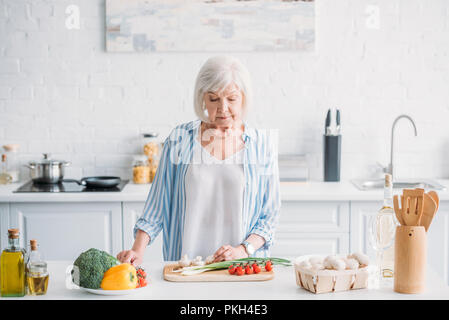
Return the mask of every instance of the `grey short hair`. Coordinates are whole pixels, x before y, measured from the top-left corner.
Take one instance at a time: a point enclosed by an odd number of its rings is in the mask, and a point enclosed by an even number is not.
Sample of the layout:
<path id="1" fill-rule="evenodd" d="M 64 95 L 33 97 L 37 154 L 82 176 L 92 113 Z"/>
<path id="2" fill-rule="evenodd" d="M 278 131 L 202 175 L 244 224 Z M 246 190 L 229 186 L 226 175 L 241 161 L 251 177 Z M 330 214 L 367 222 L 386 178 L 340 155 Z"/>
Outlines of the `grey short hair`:
<path id="1" fill-rule="evenodd" d="M 202 120 L 207 122 L 208 118 L 205 113 L 204 102 L 203 98 L 205 93 L 210 91 L 215 92 L 220 92 L 227 86 L 233 82 L 242 92 L 243 97 L 242 101 L 243 113 L 245 116 L 252 99 L 252 90 L 250 74 L 246 67 L 237 59 L 231 56 L 221 55 L 209 58 L 202 66 L 197 76 L 194 91 L 194 109 L 197 116 Z"/>

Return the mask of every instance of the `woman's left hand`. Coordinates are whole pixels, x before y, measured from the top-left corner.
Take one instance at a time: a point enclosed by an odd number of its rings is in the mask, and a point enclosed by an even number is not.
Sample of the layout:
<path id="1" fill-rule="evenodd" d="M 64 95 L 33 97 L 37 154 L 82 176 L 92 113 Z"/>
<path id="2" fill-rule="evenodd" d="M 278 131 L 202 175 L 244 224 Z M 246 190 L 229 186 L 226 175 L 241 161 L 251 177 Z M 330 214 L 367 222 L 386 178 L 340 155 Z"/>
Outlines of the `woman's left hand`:
<path id="1" fill-rule="evenodd" d="M 240 245 L 236 247 L 233 247 L 229 245 L 224 245 L 221 247 L 215 252 L 214 257 L 214 262 L 216 262 L 232 260 L 249 257 L 243 245 Z"/>

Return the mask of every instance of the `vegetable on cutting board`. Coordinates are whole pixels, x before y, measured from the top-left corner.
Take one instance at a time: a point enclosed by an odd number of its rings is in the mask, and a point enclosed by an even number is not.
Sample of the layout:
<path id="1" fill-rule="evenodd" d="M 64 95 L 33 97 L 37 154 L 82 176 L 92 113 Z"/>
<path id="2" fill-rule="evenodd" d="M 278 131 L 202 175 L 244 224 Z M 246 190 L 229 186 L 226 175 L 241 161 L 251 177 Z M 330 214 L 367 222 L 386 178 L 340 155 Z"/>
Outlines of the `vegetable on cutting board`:
<path id="1" fill-rule="evenodd" d="M 101 284 L 101 288 L 105 290 L 122 290 L 135 289 L 138 283 L 138 279 L 136 269 L 135 267 L 128 263 L 122 263 L 122 264 L 112 267 L 105 272 Z"/>
<path id="2" fill-rule="evenodd" d="M 271 271 L 274 264 L 275 265 L 279 265 L 290 266 L 290 260 L 281 258 L 273 258 L 275 257 L 265 258 L 252 257 L 250 258 L 245 258 L 239 259 L 208 264 L 201 266 L 193 266 L 183 267 L 172 271 L 175 272 L 179 272 L 183 275 L 193 275 L 198 274 L 204 272 L 217 270 L 228 269 L 229 273 L 232 274 L 240 275 L 256 273 L 261 271 L 260 265 L 263 265 L 266 271 Z M 254 264 L 257 265 L 256 269 L 258 272 L 254 272 Z"/>

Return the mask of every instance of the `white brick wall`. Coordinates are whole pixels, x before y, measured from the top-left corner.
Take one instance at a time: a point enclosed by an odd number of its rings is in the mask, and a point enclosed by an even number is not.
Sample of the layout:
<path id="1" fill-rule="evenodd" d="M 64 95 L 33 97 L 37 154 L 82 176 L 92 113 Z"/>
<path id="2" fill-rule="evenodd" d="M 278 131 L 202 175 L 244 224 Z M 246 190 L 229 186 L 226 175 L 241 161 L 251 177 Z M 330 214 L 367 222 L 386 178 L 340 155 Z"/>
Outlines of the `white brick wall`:
<path id="1" fill-rule="evenodd" d="M 391 123 L 398 114 L 407 113 L 416 120 L 419 136 L 415 138 L 409 123 L 401 122 L 397 126 L 395 167 L 397 176 L 449 178 L 449 2 L 445 0 L 316 0 L 316 53 L 235 53 L 247 66 L 252 73 L 255 92 L 255 104 L 249 119 L 257 127 L 280 128 L 280 151 L 284 153 L 296 152 L 309 154 L 312 179 L 322 179 L 322 136 L 326 109 L 335 105 L 342 109 L 343 140 L 342 179 L 377 175 L 376 161 L 387 164 L 389 157 Z M 190 53 L 116 54 L 105 52 L 104 16 L 105 6 L 103 0 L 2 0 L 0 4 L 0 144 L 20 143 L 21 162 L 40 158 L 42 152 L 50 152 L 56 157 L 73 161 L 73 166 L 66 175 L 75 178 L 96 174 L 115 174 L 129 178 L 132 155 L 141 150 L 140 133 L 147 131 L 158 131 L 164 137 L 174 125 L 194 119 L 192 107 L 192 92 L 196 73 L 209 54 Z M 65 8 L 73 3 L 80 7 L 81 30 L 68 30 L 65 26 Z M 380 15 L 378 29 L 370 24 L 369 6 L 378 6 Z M 26 169 L 21 173 L 26 178 Z"/>

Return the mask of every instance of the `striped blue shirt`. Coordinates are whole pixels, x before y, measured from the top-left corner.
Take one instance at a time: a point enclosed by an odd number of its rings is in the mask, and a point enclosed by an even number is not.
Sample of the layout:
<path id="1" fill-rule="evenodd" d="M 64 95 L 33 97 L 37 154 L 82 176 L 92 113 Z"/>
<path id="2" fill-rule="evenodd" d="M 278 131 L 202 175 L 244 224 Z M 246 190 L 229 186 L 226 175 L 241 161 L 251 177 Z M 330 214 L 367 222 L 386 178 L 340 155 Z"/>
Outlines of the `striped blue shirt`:
<path id="1" fill-rule="evenodd" d="M 142 230 L 150 236 L 150 245 L 163 229 L 163 253 L 165 261 L 173 261 L 181 259 L 184 220 L 185 216 L 185 175 L 193 156 L 193 145 L 198 134 L 201 123 L 200 119 L 176 126 L 165 140 L 163 147 L 160 162 L 146 201 L 142 215 L 134 225 L 134 237 L 138 229 Z M 269 256 L 278 220 L 281 203 L 278 164 L 277 142 L 278 134 L 277 130 L 265 130 L 250 128 L 245 123 L 242 137 L 245 144 L 243 163 L 245 182 L 243 205 L 243 225 L 246 235 L 244 240 L 251 234 L 261 235 L 265 239 L 265 243 L 253 256 L 264 257 Z"/>

